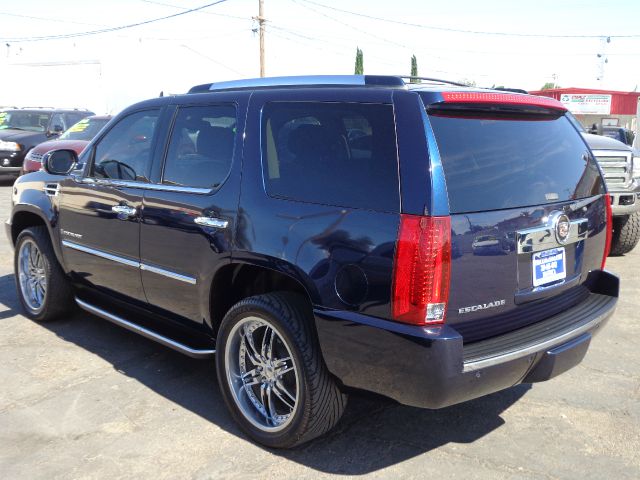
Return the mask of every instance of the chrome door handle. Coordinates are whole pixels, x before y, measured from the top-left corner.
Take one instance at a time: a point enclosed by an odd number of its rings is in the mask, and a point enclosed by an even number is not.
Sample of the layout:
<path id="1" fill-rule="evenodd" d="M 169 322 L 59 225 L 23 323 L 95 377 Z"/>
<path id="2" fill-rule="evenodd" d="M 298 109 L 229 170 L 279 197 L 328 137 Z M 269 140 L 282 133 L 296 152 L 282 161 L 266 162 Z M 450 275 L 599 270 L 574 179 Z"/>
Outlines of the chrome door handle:
<path id="1" fill-rule="evenodd" d="M 135 207 L 131 207 L 126 205 L 114 205 L 111 210 L 116 213 L 117 213 L 119 218 L 129 218 L 135 216 L 137 212 L 137 210 Z"/>
<path id="2" fill-rule="evenodd" d="M 218 218 L 212 217 L 201 216 L 194 218 L 194 222 L 199 225 L 213 228 L 224 229 L 228 227 L 229 221 Z"/>

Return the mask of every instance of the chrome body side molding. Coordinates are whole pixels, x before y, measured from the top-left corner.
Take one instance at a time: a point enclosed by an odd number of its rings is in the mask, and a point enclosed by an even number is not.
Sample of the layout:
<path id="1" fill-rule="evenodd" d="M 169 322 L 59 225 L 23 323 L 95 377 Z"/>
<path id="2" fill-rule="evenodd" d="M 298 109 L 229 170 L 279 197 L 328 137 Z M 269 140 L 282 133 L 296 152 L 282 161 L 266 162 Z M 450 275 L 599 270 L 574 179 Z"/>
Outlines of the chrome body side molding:
<path id="1" fill-rule="evenodd" d="M 67 240 L 62 240 L 62 246 L 69 248 L 106 259 L 111 261 L 142 270 L 147 271 L 193 285 L 196 285 L 197 279 L 193 277 L 182 274 L 151 265 L 142 263 L 135 261 L 99 250 L 84 246 Z"/>
<path id="2" fill-rule="evenodd" d="M 188 276 L 167 270 L 147 264 L 141 263 L 139 268 L 144 271 L 147 271 L 170 278 L 187 283 L 194 285 L 197 283 L 196 278 Z"/>
<path id="3" fill-rule="evenodd" d="M 146 328 L 131 322 L 123 318 L 113 314 L 107 311 L 76 298 L 75 300 L 79 307 L 86 311 L 154 341 L 193 358 L 203 359 L 210 358 L 215 354 L 215 349 L 194 349 L 187 346 Z"/>
<path id="4" fill-rule="evenodd" d="M 139 268 L 140 264 L 139 262 L 98 250 L 65 240 L 62 240 L 62 246 L 69 248 L 112 261 L 135 268 Z"/>

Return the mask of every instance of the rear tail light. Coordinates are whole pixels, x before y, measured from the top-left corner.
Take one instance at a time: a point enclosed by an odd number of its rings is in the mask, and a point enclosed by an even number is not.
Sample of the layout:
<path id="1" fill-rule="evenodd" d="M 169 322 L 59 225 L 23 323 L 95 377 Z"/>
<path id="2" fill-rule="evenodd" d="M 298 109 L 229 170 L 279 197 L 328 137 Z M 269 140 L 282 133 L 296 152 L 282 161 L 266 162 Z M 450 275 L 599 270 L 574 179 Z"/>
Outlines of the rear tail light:
<path id="1" fill-rule="evenodd" d="M 610 252 L 612 237 L 613 218 L 612 211 L 612 197 L 607 193 L 605 196 L 606 220 L 606 234 L 605 245 L 601 265 L 601 270 L 604 270 L 606 264 L 606 260 Z"/>
<path id="2" fill-rule="evenodd" d="M 392 294 L 392 314 L 395 319 L 402 322 L 420 325 L 444 323 L 449 293 L 451 252 L 451 234 L 450 217 L 432 217 L 408 215 L 402 214 L 395 256 L 394 274 Z"/>

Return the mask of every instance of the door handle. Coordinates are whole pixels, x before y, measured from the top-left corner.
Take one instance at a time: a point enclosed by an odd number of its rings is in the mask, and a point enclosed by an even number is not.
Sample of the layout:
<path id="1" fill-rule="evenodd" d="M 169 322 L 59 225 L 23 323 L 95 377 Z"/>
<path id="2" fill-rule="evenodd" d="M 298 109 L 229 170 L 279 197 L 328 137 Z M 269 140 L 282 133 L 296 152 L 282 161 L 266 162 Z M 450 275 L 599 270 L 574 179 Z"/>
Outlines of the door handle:
<path id="1" fill-rule="evenodd" d="M 212 217 L 201 216 L 194 218 L 194 222 L 199 225 L 209 227 L 220 229 L 224 229 L 228 227 L 229 221 L 218 218 Z"/>
<path id="2" fill-rule="evenodd" d="M 114 205 L 111 210 L 118 214 L 118 218 L 123 219 L 129 218 L 135 216 L 137 212 L 137 208 L 124 205 Z"/>

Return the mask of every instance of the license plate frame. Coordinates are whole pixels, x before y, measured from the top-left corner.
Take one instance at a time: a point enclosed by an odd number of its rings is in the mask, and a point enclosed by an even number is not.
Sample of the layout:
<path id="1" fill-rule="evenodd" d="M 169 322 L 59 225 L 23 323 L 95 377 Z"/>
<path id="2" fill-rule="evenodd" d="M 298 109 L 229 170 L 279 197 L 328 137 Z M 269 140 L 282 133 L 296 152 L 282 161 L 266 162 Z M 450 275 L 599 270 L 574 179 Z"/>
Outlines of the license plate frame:
<path id="1" fill-rule="evenodd" d="M 534 287 L 540 287 L 566 279 L 566 252 L 564 247 L 555 248 L 533 253 L 531 261 L 532 263 L 532 279 Z"/>

